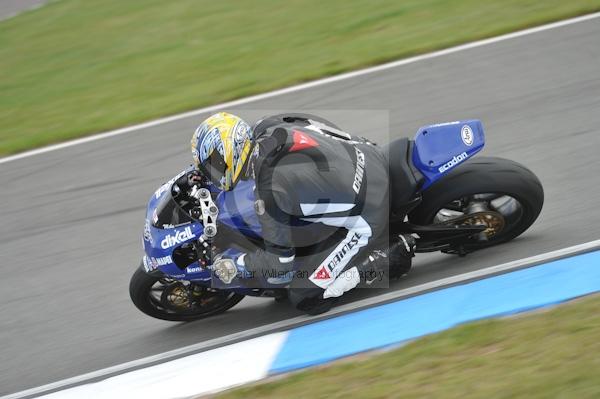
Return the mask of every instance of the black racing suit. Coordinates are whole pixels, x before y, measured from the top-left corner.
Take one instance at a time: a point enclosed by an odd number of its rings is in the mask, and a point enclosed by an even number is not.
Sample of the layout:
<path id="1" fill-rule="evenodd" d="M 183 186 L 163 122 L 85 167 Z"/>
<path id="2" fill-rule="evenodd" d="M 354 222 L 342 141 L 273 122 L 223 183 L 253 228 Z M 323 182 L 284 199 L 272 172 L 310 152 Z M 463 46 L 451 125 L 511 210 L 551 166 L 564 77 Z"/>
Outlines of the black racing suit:
<path id="1" fill-rule="evenodd" d="M 342 132 L 333 124 L 315 116 L 303 114 L 283 114 L 265 118 L 257 123 L 254 128 L 258 150 L 249 162 L 249 174 L 255 178 L 256 209 L 266 247 L 246 254 L 240 261 L 251 272 L 271 276 L 270 282 L 289 283 L 289 297 L 296 306 L 305 298 L 314 297 L 326 292 L 329 297 L 336 297 L 359 283 L 355 277 L 346 277 L 348 281 L 335 289 L 332 284 L 361 260 L 371 249 L 386 246 L 389 205 L 388 182 L 389 178 L 387 162 L 382 150 L 365 139 Z"/>

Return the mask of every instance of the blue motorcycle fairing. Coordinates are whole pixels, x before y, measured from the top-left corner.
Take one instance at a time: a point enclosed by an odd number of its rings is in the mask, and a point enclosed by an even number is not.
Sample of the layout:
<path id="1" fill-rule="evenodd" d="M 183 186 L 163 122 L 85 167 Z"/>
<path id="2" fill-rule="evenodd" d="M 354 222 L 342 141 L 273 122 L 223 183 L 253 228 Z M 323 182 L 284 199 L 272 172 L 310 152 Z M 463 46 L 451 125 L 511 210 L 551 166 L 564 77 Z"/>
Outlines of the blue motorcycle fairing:
<path id="1" fill-rule="evenodd" d="M 143 245 L 145 254 L 143 258 L 143 263 L 146 270 L 148 272 L 158 269 L 165 274 L 178 279 L 190 279 L 188 275 L 194 275 L 194 279 L 210 279 L 210 273 L 200 268 L 197 262 L 188 266 L 185 270 L 180 269 L 173 261 L 172 255 L 174 249 L 184 243 L 196 240 L 200 237 L 203 231 L 203 227 L 201 223 L 188 223 L 177 226 L 163 226 L 163 228 L 154 227 L 154 223 L 158 220 L 157 212 L 157 208 L 159 204 L 172 194 L 170 192 L 172 184 L 188 170 L 184 170 L 159 188 L 150 198 L 147 208 L 145 225 L 143 239 Z"/>
<path id="2" fill-rule="evenodd" d="M 449 171 L 474 155 L 482 149 L 485 143 L 483 127 L 479 120 L 464 120 L 421 127 L 416 134 L 412 158 L 413 164 L 426 178 L 421 190 L 426 189 L 440 179 Z"/>
<path id="3" fill-rule="evenodd" d="M 149 272 L 158 269 L 165 274 L 178 279 L 191 279 L 190 276 L 194 275 L 194 279 L 210 279 L 210 272 L 206 276 L 204 269 L 200 268 L 198 263 L 196 262 L 188 266 L 185 270 L 181 270 L 173 261 L 173 250 L 183 243 L 195 241 L 202 234 L 203 228 L 200 223 L 193 223 L 172 228 L 160 229 L 148 224 L 151 240 L 144 236 L 144 248 L 145 254 L 143 258 L 144 268 Z"/>
<path id="4" fill-rule="evenodd" d="M 154 226 L 158 220 L 157 210 L 160 204 L 171 199 L 171 187 L 177 179 L 191 170 L 188 168 L 180 173 L 163 185 L 150 197 L 147 208 L 143 240 L 143 245 L 145 254 L 142 260 L 146 271 L 150 272 L 157 269 L 169 277 L 182 280 L 211 282 L 213 272 L 209 269 L 201 267 L 199 262 L 194 262 L 182 270 L 173 262 L 173 251 L 182 244 L 195 241 L 202 235 L 204 229 L 202 223 L 196 221 L 175 226 L 165 225 L 161 228 Z M 220 210 L 218 221 L 237 230 L 256 237 L 260 237 L 260 225 L 254 210 L 254 181 L 241 181 L 234 191 L 220 192 L 217 198 L 217 203 Z M 236 277 L 232 283 L 222 288 L 247 290 L 242 281 Z M 231 258 L 237 257 L 241 252 L 229 248 L 225 253 Z M 213 279 L 217 284 L 220 279 Z"/>
<path id="5" fill-rule="evenodd" d="M 261 238 L 261 227 L 254 208 L 255 200 L 254 188 L 255 184 L 254 180 L 242 180 L 236 186 L 234 190 L 220 192 L 217 198 L 216 204 L 219 209 L 218 221 L 238 231 L 247 236 L 257 238 Z"/>

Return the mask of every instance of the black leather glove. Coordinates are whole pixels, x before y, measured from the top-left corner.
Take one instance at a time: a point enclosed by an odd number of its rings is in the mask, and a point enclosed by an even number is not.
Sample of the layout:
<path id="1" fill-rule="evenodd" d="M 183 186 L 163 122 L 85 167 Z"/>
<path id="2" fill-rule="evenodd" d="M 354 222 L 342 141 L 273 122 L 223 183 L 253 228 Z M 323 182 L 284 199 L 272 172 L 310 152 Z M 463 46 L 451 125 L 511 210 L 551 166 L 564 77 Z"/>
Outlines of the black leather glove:
<path id="1" fill-rule="evenodd" d="M 187 183 L 189 187 L 191 187 L 195 185 L 202 185 L 206 180 L 200 173 L 199 171 L 195 170 L 187 174 Z"/>

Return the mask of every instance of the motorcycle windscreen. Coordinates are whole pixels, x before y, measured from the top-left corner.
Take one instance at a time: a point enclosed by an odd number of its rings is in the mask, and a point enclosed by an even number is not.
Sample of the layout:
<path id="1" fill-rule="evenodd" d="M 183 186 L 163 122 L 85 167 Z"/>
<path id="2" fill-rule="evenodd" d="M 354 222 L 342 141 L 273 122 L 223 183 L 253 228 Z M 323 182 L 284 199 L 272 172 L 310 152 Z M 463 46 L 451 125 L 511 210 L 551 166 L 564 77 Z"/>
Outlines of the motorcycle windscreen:
<path id="1" fill-rule="evenodd" d="M 155 215 L 153 215 L 152 225 L 157 228 L 171 228 L 180 225 L 195 222 L 188 213 L 180 207 L 174 199 L 169 189 L 160 199 L 156 206 L 156 210 Z"/>

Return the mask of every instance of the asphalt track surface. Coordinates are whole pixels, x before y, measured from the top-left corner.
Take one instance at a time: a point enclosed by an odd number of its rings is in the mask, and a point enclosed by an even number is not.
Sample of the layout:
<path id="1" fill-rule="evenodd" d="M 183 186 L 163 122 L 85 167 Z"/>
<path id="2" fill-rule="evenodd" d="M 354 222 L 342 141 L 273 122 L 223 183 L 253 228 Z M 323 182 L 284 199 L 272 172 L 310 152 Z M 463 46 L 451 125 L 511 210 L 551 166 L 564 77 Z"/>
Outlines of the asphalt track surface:
<path id="1" fill-rule="evenodd" d="M 190 162 L 188 139 L 204 114 L 137 131 L 0 164 L 0 221 L 0 260 L 2 267 L 0 318 L 0 394 L 6 394 L 299 315 L 286 304 L 267 299 L 248 298 L 222 316 L 187 324 L 156 321 L 137 311 L 130 302 L 127 289 L 130 276 L 139 263 L 145 203 L 156 188 Z M 597 209 L 600 190 L 600 19 L 595 19 L 451 54 L 247 104 L 232 111 L 250 119 L 277 110 L 313 110 L 337 121 L 342 127 L 382 143 L 391 137 L 412 136 L 420 125 L 457 119 L 478 118 L 484 122 L 487 136 L 485 155 L 503 156 L 526 164 L 539 176 L 546 190 L 546 203 L 539 221 L 525 234 L 514 242 L 461 258 L 439 254 L 418 256 L 413 273 L 390 288 L 396 290 L 600 238 L 600 213 Z M 348 294 L 346 302 L 382 293 L 379 289 Z"/>

